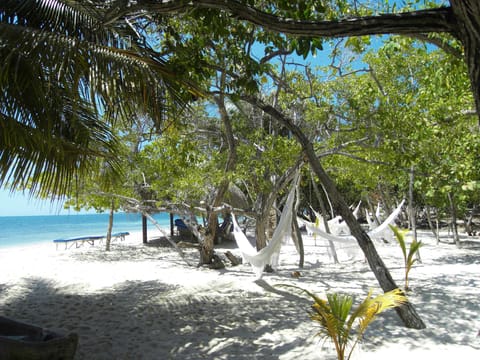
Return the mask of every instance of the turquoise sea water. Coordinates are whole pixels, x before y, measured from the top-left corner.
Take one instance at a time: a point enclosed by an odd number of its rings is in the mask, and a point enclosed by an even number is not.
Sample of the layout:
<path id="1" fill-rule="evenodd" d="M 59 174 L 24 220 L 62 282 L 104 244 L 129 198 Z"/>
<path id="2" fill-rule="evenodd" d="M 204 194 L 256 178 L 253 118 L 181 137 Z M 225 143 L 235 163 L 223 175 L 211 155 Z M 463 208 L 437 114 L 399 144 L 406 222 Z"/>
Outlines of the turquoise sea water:
<path id="1" fill-rule="evenodd" d="M 106 234 L 108 223 L 108 214 L 74 214 L 70 215 L 28 216 L 16 216 L 0 217 L 0 247 L 28 245 L 38 243 L 52 242 L 54 239 L 92 235 L 101 235 Z M 140 232 L 143 228 L 140 214 L 118 213 L 114 215 L 113 232 L 120 232 L 124 231 L 133 232 Z M 153 216 L 162 228 L 169 229 L 170 225 L 170 217 L 168 213 L 161 213 Z M 148 220 L 148 230 L 156 230 L 156 227 Z"/>

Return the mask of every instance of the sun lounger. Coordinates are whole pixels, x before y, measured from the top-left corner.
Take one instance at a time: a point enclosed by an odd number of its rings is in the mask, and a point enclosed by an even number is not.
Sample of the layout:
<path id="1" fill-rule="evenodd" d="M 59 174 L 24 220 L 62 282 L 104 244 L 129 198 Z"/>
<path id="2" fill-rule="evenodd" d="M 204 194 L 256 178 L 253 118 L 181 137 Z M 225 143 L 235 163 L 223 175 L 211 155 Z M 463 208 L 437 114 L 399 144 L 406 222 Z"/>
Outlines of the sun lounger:
<path id="1" fill-rule="evenodd" d="M 175 219 L 174 223 L 177 229 L 178 235 L 182 238 L 187 238 L 191 239 L 193 238 L 193 234 L 192 233 L 182 219 Z"/>
<path id="2" fill-rule="evenodd" d="M 104 235 L 91 235 L 87 236 L 75 237 L 63 239 L 56 239 L 52 241 L 56 244 L 56 250 L 59 244 L 65 244 L 65 249 L 71 248 L 74 244 L 76 248 L 77 248 L 83 245 L 85 242 L 93 246 L 96 241 L 102 242 L 107 237 Z M 113 241 L 118 239 L 124 241 L 126 236 L 129 235 L 129 232 L 119 232 L 111 235 L 111 240 Z"/>
<path id="3" fill-rule="evenodd" d="M 111 235 L 111 241 L 119 239 L 120 241 L 124 241 L 126 236 L 131 234 L 128 232 L 119 232 Z"/>
<path id="4" fill-rule="evenodd" d="M 76 237 L 61 239 L 56 239 L 52 242 L 56 243 L 56 247 L 58 250 L 58 246 L 61 242 L 65 244 L 65 249 L 72 247 L 74 244 L 76 248 L 77 248 L 81 246 L 86 242 L 91 245 L 94 245 L 95 241 L 103 239 L 104 237 L 103 235 L 99 236 L 95 236 L 86 236 Z"/>

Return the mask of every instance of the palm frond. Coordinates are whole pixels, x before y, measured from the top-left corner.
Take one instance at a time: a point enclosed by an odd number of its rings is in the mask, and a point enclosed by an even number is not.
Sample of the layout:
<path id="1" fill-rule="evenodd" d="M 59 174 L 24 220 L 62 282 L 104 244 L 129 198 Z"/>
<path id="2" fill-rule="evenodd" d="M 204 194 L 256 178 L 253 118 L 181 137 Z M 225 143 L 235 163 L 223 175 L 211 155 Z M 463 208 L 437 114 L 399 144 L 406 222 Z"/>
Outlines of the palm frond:
<path id="1" fill-rule="evenodd" d="M 185 86 L 197 95 L 201 94 L 193 84 L 188 84 L 188 79 L 182 83 L 181 76 L 170 69 L 165 61 L 142 56 L 133 51 L 114 48 L 89 42 L 82 41 L 56 33 L 48 33 L 35 29 L 11 25 L 0 24 L 0 33 L 5 39 L 3 43 L 4 63 L 2 72 L 18 75 L 17 69 L 18 59 L 36 59 L 34 71 L 42 74 L 42 80 L 48 83 L 59 83 L 71 92 L 71 96 L 81 97 L 93 103 L 101 110 L 116 116 L 122 110 L 126 114 L 134 108 L 139 106 L 153 118 L 161 118 L 164 111 L 165 99 L 169 96 L 173 98 L 175 104 L 180 104 L 184 101 L 181 89 Z M 18 46 L 18 38 L 22 38 L 22 45 Z"/>
<path id="2" fill-rule="evenodd" d="M 418 260 L 414 258 L 415 255 L 423 245 L 424 244 L 420 241 L 418 241 L 414 240 L 410 245 L 409 250 L 407 257 L 409 259 L 411 259 L 412 264 L 413 264 Z"/>
<path id="3" fill-rule="evenodd" d="M 165 116 L 165 112 L 178 107 L 183 107 L 191 94 L 198 95 L 193 84 L 170 68 L 168 63 L 152 51 L 145 42 L 140 40 L 127 44 L 125 36 L 138 35 L 124 21 L 112 22 L 107 26 L 104 21 L 108 13 L 118 5 L 114 2 L 89 2 L 70 0 L 4 0 L 0 5 L 0 114 L 2 118 L 3 136 L 0 145 L 0 187 L 8 182 L 13 189 L 20 188 L 28 183 L 37 183 L 30 188 L 38 192 L 43 188 L 47 193 L 56 190 L 64 192 L 74 175 L 92 163 L 95 157 L 102 156 L 112 160 L 114 139 L 104 119 L 112 123 L 120 119 L 130 119 L 131 115 L 139 112 L 149 115 L 159 127 Z"/>
<path id="4" fill-rule="evenodd" d="M 327 300 L 322 299 L 305 289 L 295 286 L 281 284 L 276 286 L 288 287 L 299 290 L 315 300 L 309 313 L 311 319 L 320 325 L 320 329 L 317 335 L 331 340 L 335 347 L 337 354 L 338 360 L 344 360 L 348 346 L 350 345 L 350 349 L 347 355 L 347 359 L 350 359 L 354 349 L 362 337 L 369 324 L 375 319 L 377 315 L 386 310 L 404 304 L 408 301 L 404 294 L 399 288 L 374 297 L 372 296 L 373 292 L 371 289 L 363 301 L 352 312 L 353 300 L 351 296 L 337 293 L 327 294 Z M 358 327 L 354 329 L 356 323 Z"/>
<path id="5" fill-rule="evenodd" d="M 104 27 L 101 20 L 103 16 L 102 7 L 92 6 L 91 2 L 80 1 L 42 0 L 3 0 L 0 6 L 0 20 L 1 22 L 34 28 L 46 32 L 68 34 L 68 36 L 82 40 L 100 42 L 104 43 L 108 41 L 110 45 L 118 47 L 121 43 L 118 42 L 120 36 L 115 36 L 114 27 Z"/>
<path id="6" fill-rule="evenodd" d="M 75 116 L 77 120 L 72 119 L 72 106 L 65 108 L 62 113 L 63 119 L 48 125 L 37 126 L 22 123 L 4 113 L 0 113 L 0 127 L 2 136 L 0 138 L 0 185 L 8 184 L 10 188 L 29 188 L 33 194 L 45 196 L 54 189 L 56 194 L 65 194 L 68 190 L 73 174 L 81 175 L 95 158 L 100 157 L 106 158 L 113 168 L 118 168 L 115 158 L 116 139 L 112 137 L 108 126 L 96 120 L 91 111 L 81 110 L 81 117 L 78 109 L 81 105 L 76 104 Z"/>
<path id="7" fill-rule="evenodd" d="M 405 238 L 405 234 L 406 232 L 395 226 L 388 224 L 389 227 L 393 232 L 396 239 L 399 244 L 403 254 L 404 258 L 408 257 L 407 256 L 407 252 Z"/>
<path id="8" fill-rule="evenodd" d="M 370 323 L 375 319 L 377 315 L 388 309 L 396 307 L 405 304 L 407 300 L 403 292 L 399 289 L 394 289 L 394 290 L 372 297 L 372 293 L 370 290 L 369 294 L 358 308 L 354 316 L 355 318 L 359 320 L 359 334 L 363 334 Z"/>

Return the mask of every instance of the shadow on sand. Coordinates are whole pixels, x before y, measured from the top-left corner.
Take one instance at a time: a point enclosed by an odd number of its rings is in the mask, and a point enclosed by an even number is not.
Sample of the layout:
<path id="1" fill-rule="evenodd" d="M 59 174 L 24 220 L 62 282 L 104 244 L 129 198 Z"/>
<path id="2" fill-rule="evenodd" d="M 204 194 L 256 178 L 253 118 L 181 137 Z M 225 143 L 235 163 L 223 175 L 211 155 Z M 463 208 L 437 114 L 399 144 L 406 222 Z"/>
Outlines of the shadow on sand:
<path id="1" fill-rule="evenodd" d="M 205 293 L 188 293 L 184 290 L 155 281 L 142 282 L 130 281 L 102 293 L 88 294 L 68 293 L 67 289 L 58 289 L 50 282 L 40 278 L 33 278 L 25 286 L 29 291 L 19 296 L 3 302 L 0 312 L 15 319 L 64 332 L 75 332 L 80 336 L 76 359 L 196 359 L 277 359 L 281 355 L 300 349 L 306 338 L 287 336 L 306 320 L 300 309 L 289 301 L 280 300 L 275 303 L 268 297 L 226 288 L 224 293 L 209 294 Z M 0 298 L 8 293 L 8 286 L 0 286 L 4 293 L 0 294 Z"/>
<path id="2" fill-rule="evenodd" d="M 244 289 L 230 286 L 209 288 L 209 284 L 186 288 L 157 281 L 127 281 L 94 293 L 82 292 L 81 285 L 60 287 L 55 283 L 40 277 L 26 279 L 19 292 L 18 285 L 0 283 L 0 313 L 6 316 L 61 332 L 76 332 L 80 338 L 76 359 L 100 360 L 121 359 L 182 359 L 186 360 L 209 359 L 223 360 L 246 359 L 336 359 L 333 352 L 321 353 L 321 341 L 314 336 L 318 330 L 306 315 L 310 301 L 285 289 L 270 285 L 286 281 L 290 268 Z M 476 267 L 479 263 L 478 253 L 469 253 L 438 259 L 438 275 L 424 279 L 416 277 L 410 297 L 416 309 L 427 325 L 427 329 L 419 331 L 404 328 L 393 310 L 381 316 L 366 333 L 363 349 L 369 351 L 393 340 L 407 347 L 417 346 L 419 338 L 425 339 L 428 346 L 447 344 L 457 344 L 479 349 L 476 337 L 478 329 L 473 326 L 478 319 L 479 297 L 472 289 L 480 288 L 480 280 L 471 273 L 442 274 L 442 266 L 469 265 Z M 323 270 L 317 263 L 308 263 L 303 271 L 308 275 L 298 280 L 298 285 L 310 290 L 321 287 L 325 291 L 336 291 L 335 283 L 348 293 L 367 294 L 369 284 L 375 284 L 373 276 L 367 268 L 355 272 L 346 265 L 326 266 Z M 132 257 L 131 251 L 149 251 L 145 249 L 135 250 L 124 249 L 111 254 L 79 254 L 77 260 L 121 262 L 124 257 Z M 171 253 L 137 253 L 138 261 L 169 259 L 168 266 L 185 265 L 181 259 L 172 262 Z M 250 271 L 237 270 L 235 276 L 252 280 Z M 470 321 L 473 327 L 465 328 L 464 324 Z M 457 289 L 453 294 L 449 289 Z"/>

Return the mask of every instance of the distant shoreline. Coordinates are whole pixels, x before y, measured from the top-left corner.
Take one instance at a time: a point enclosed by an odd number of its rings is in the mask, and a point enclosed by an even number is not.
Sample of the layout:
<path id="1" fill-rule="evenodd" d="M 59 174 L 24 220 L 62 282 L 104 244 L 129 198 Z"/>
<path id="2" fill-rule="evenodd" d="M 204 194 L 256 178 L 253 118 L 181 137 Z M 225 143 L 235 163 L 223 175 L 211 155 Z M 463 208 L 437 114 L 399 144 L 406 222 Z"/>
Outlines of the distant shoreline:
<path id="1" fill-rule="evenodd" d="M 25 246 L 35 244 L 51 243 L 55 239 L 59 239 L 84 236 L 89 235 L 103 235 L 107 233 L 108 225 L 108 214 L 98 213 L 97 214 L 67 215 L 44 215 L 0 217 L 0 248 L 16 246 Z M 123 232 L 137 233 L 142 231 L 142 220 L 140 214 L 130 213 L 115 213 L 112 233 Z M 161 227 L 170 231 L 170 215 L 167 213 L 160 213 L 153 216 Z M 156 231 L 156 226 L 150 222 L 147 222 L 148 233 Z"/>

